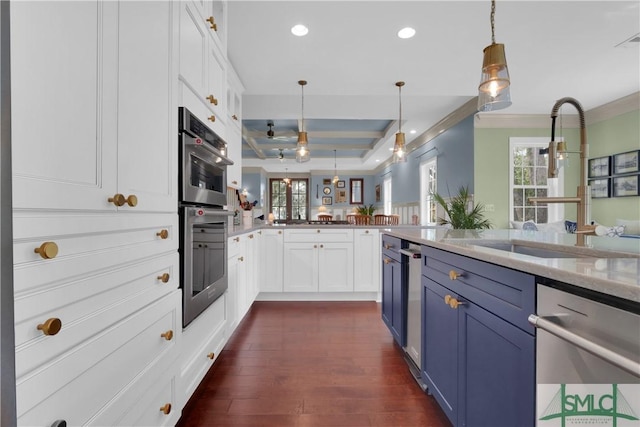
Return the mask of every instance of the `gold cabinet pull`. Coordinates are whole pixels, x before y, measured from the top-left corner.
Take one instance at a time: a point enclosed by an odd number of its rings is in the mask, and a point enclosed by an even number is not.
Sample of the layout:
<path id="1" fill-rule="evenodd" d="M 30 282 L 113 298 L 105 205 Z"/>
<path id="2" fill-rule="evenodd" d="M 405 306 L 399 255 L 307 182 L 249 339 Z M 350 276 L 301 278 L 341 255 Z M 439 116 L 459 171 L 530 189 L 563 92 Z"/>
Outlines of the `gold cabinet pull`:
<path id="1" fill-rule="evenodd" d="M 444 302 L 448 305 L 453 309 L 457 309 L 460 306 L 465 304 L 465 302 L 462 302 L 458 300 L 450 295 L 446 295 L 444 298 Z"/>
<path id="2" fill-rule="evenodd" d="M 234 114 L 232 115 L 232 119 L 236 121 L 238 120 L 238 116 Z"/>
<path id="3" fill-rule="evenodd" d="M 388 250 L 394 247 L 392 246 L 394 245 L 387 244 L 386 245 L 385 243 L 384 248 Z"/>
<path id="4" fill-rule="evenodd" d="M 258 234 L 262 235 L 262 231 L 258 231 Z"/>
<path id="5" fill-rule="evenodd" d="M 169 235 L 169 234 L 168 230 L 164 229 L 159 232 L 156 233 L 156 235 L 160 237 L 162 239 L 167 239 Z"/>
<path id="6" fill-rule="evenodd" d="M 167 403 L 161 407 L 160 410 L 160 411 L 166 415 L 170 414 L 172 407 L 173 406 L 169 403 Z"/>
<path id="7" fill-rule="evenodd" d="M 325 246 L 322 244 L 321 243 L 320 248 L 323 248 Z"/>
<path id="8" fill-rule="evenodd" d="M 216 121 L 216 117 L 213 115 L 212 115 L 208 117 L 208 120 L 212 122 L 215 122 Z"/>
<path id="9" fill-rule="evenodd" d="M 240 240 L 240 238 L 239 237 L 235 237 L 233 240 L 236 242 L 239 242 Z"/>
<path id="10" fill-rule="evenodd" d="M 170 277 L 169 273 L 165 273 L 157 277 L 157 279 L 164 283 L 168 283 Z"/>
<path id="11" fill-rule="evenodd" d="M 232 184 L 236 185 L 239 183 L 235 180 L 231 182 L 233 183 Z"/>
<path id="12" fill-rule="evenodd" d="M 453 270 L 450 270 L 449 274 L 449 278 L 452 280 L 457 280 L 458 278 L 463 276 L 463 273 L 459 273 Z"/>
<path id="13" fill-rule="evenodd" d="M 322 231 L 318 229 L 317 232 L 318 233 L 320 233 Z"/>
<path id="14" fill-rule="evenodd" d="M 384 258 L 383 260 L 384 264 L 389 264 L 393 261 L 392 260 L 388 258 Z"/>
<path id="15" fill-rule="evenodd" d="M 244 261 L 244 257 L 240 256 L 242 257 L 240 257 L 237 259 L 241 262 Z"/>
<path id="16" fill-rule="evenodd" d="M 314 245 L 314 248 L 317 248 L 317 245 Z"/>
<path id="17" fill-rule="evenodd" d="M 217 106 L 218 104 L 218 100 L 212 95 L 210 95 L 206 97 L 207 101 L 208 99 L 210 103 Z"/>
<path id="18" fill-rule="evenodd" d="M 213 352 L 211 352 L 207 354 L 207 358 L 211 359 L 212 361 L 215 357 L 215 353 Z"/>
<path id="19" fill-rule="evenodd" d="M 248 235 L 249 240 L 250 239 L 253 239 L 255 237 L 253 236 L 255 235 L 252 234 Z"/>
<path id="20" fill-rule="evenodd" d="M 172 330 L 168 330 L 160 335 L 162 337 L 166 340 L 169 341 L 173 338 L 173 332 Z"/>
<path id="21" fill-rule="evenodd" d="M 127 205 L 131 207 L 133 207 L 137 206 L 138 202 L 138 200 L 137 196 L 133 195 L 129 195 L 125 200 Z"/>
<path id="22" fill-rule="evenodd" d="M 42 331 L 44 335 L 52 336 L 57 334 L 61 330 L 62 324 L 61 320 L 57 318 L 48 318 L 44 323 L 37 325 L 37 329 Z"/>
<path id="23" fill-rule="evenodd" d="M 365 234 L 369 234 L 369 230 L 365 230 Z"/>
<path id="24" fill-rule="evenodd" d="M 278 234 L 282 234 L 282 231 L 280 230 L 279 229 Z"/>
<path id="25" fill-rule="evenodd" d="M 205 20 L 210 23 L 210 29 L 212 29 L 217 32 L 217 25 L 213 16 L 211 16 Z"/>
<path id="26" fill-rule="evenodd" d="M 38 253 L 43 259 L 51 259 L 56 257 L 58 253 L 58 245 L 54 242 L 44 242 L 39 247 L 34 249 L 34 253 Z"/>
<path id="27" fill-rule="evenodd" d="M 446 296 L 445 294 L 444 300 L 445 304 L 449 304 L 451 299 L 452 299 L 451 295 L 447 294 Z"/>
<path id="28" fill-rule="evenodd" d="M 112 203 L 116 206 L 119 207 L 123 206 L 126 202 L 126 199 L 123 194 L 117 193 L 112 197 L 108 198 L 108 202 Z"/>

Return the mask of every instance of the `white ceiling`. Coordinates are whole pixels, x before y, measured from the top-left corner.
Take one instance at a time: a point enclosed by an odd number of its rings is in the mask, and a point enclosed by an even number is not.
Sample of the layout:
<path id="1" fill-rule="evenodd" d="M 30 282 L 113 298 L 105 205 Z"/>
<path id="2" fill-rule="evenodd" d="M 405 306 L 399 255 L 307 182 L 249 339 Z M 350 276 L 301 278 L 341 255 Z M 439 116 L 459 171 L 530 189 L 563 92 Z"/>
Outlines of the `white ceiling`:
<path id="1" fill-rule="evenodd" d="M 246 145 L 243 166 L 260 166 L 269 171 L 333 170 L 333 149 L 337 149 L 339 169 L 372 169 L 389 157 L 398 118 L 398 92 L 395 82 L 401 80 L 407 82 L 402 90 L 403 128 L 409 142 L 476 95 L 479 82 L 483 48 L 491 43 L 490 1 L 256 1 L 230 0 L 228 7 L 228 55 L 244 86 L 243 103 L 244 138 L 264 148 L 265 160 L 259 159 Z M 547 1 L 497 0 L 495 22 L 496 42 L 505 44 L 511 80 L 512 107 L 491 114 L 549 114 L 556 99 L 568 96 L 576 98 L 588 110 L 638 91 L 640 87 L 640 42 L 615 47 L 640 32 L 640 1 Z M 270 140 L 265 138 L 268 120 L 274 120 L 276 136 L 294 135 L 301 112 L 301 91 L 297 82 L 302 79 L 309 81 L 305 89 L 305 127 L 309 134 L 312 161 L 298 165 L 294 160 L 278 161 L 274 148 L 294 147 L 296 138 Z M 370 136 L 369 150 L 348 150 L 344 138 L 332 139 L 342 132 L 362 131 L 359 119 L 389 121 L 386 130 Z M 400 40 L 395 33 L 405 26 L 415 27 L 417 34 L 412 39 Z M 294 37 L 289 29 L 300 22 L 310 29 L 306 37 Z M 323 120 L 315 131 L 309 127 L 315 119 L 338 119 L 334 133 L 330 121 Z M 294 151 L 284 151 L 290 160 Z M 566 115 L 576 111 L 567 109 Z"/>

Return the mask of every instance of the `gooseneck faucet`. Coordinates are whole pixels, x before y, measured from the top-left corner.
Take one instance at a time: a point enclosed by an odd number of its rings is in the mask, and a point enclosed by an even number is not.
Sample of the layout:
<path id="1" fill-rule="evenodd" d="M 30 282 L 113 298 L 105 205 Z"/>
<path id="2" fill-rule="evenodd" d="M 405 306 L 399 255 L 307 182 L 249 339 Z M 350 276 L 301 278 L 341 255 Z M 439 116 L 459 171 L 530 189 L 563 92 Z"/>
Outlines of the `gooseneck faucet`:
<path id="1" fill-rule="evenodd" d="M 588 145 L 586 135 L 586 130 L 584 110 L 581 105 L 576 99 L 569 97 L 565 97 L 558 100 L 554 105 L 551 112 L 552 125 L 551 128 L 551 141 L 549 144 L 549 166 L 548 177 L 553 178 L 557 176 L 555 156 L 556 152 L 555 131 L 555 124 L 559 109 L 563 104 L 568 103 L 574 106 L 578 110 L 580 125 L 580 179 L 576 197 L 544 197 L 528 198 L 531 203 L 573 203 L 577 204 L 577 245 L 584 246 L 584 234 L 594 234 L 594 227 L 589 224 L 590 220 L 590 190 L 587 184 L 587 179 Z"/>

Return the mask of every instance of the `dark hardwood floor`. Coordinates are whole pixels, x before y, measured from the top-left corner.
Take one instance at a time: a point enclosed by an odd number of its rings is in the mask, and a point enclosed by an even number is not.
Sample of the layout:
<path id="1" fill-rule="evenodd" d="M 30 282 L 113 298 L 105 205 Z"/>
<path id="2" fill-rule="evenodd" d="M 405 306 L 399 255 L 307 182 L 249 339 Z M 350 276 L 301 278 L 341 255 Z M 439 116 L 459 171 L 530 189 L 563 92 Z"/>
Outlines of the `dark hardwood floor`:
<path id="1" fill-rule="evenodd" d="M 446 417 L 432 397 L 423 393 L 411 376 L 402 355 L 380 317 L 380 305 L 373 302 L 255 302 L 253 306 L 183 411 L 178 427 L 211 426 L 296 426 L 349 427 L 372 426 L 398 427 L 403 426 L 451 426 Z"/>

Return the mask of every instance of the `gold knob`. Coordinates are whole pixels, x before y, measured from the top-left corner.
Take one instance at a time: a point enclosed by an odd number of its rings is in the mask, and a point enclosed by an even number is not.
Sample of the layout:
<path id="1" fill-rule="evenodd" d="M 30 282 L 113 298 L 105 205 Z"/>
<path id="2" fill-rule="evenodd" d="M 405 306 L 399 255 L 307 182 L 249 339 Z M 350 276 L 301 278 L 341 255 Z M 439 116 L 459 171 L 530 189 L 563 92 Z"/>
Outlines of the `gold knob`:
<path id="1" fill-rule="evenodd" d="M 253 236 L 255 235 L 252 234 L 248 235 L 249 240 L 250 239 L 253 239 L 255 237 Z"/>
<path id="2" fill-rule="evenodd" d="M 208 99 L 210 103 L 217 106 L 218 104 L 218 100 L 212 95 L 210 95 L 205 98 Z"/>
<path id="3" fill-rule="evenodd" d="M 258 235 L 259 233 L 261 236 L 262 232 L 263 231 L 258 231 Z"/>
<path id="4" fill-rule="evenodd" d="M 213 16 L 210 17 L 205 20 L 210 23 L 210 28 L 217 32 L 217 24 L 216 24 Z"/>
<path id="5" fill-rule="evenodd" d="M 58 245 L 54 242 L 43 242 L 40 247 L 34 249 L 34 252 L 39 254 L 44 259 L 51 259 L 56 257 L 58 253 Z"/>
<path id="6" fill-rule="evenodd" d="M 452 280 L 457 280 L 458 278 L 463 276 L 463 273 L 457 273 L 456 271 L 452 270 L 450 270 L 449 274 L 449 278 Z"/>
<path id="7" fill-rule="evenodd" d="M 279 229 L 278 234 L 282 234 L 282 231 L 280 230 Z"/>
<path id="8" fill-rule="evenodd" d="M 209 353 L 208 352 L 207 357 L 212 360 L 213 360 L 215 356 L 215 353 L 213 352 Z"/>
<path id="9" fill-rule="evenodd" d="M 165 338 L 165 340 L 170 341 L 173 337 L 173 331 L 171 330 L 169 330 L 161 334 L 161 337 Z"/>
<path id="10" fill-rule="evenodd" d="M 167 273 L 165 273 L 160 276 L 156 276 L 158 277 L 156 278 L 164 283 L 167 283 L 169 281 L 170 277 L 171 276 Z"/>
<path id="11" fill-rule="evenodd" d="M 172 407 L 173 406 L 169 403 L 167 403 L 161 407 L 160 410 L 162 412 L 166 415 L 170 414 Z"/>
<path id="12" fill-rule="evenodd" d="M 314 248 L 317 248 L 317 245 L 314 245 Z"/>
<path id="13" fill-rule="evenodd" d="M 169 234 L 168 230 L 164 229 L 159 232 L 155 234 L 160 237 L 162 239 L 167 239 Z"/>
<path id="14" fill-rule="evenodd" d="M 232 119 L 237 121 L 238 120 L 238 116 L 234 114 L 233 116 L 232 114 Z"/>
<path id="15" fill-rule="evenodd" d="M 318 229 L 317 232 L 318 233 L 320 233 L 322 231 Z"/>
<path id="16" fill-rule="evenodd" d="M 214 115 L 210 115 L 212 116 L 208 117 L 208 120 L 212 122 L 215 122 L 216 121 L 216 117 Z"/>
<path id="17" fill-rule="evenodd" d="M 383 262 L 386 264 L 390 264 L 392 261 L 390 259 L 386 258 L 382 260 L 384 261 Z"/>
<path id="18" fill-rule="evenodd" d="M 392 248 L 393 246 L 394 245 L 385 244 L 384 246 L 387 250 Z"/>
<path id="19" fill-rule="evenodd" d="M 452 298 L 451 295 L 447 294 L 444 298 L 445 305 L 446 303 L 448 306 Z"/>
<path id="20" fill-rule="evenodd" d="M 238 260 L 242 262 L 243 260 L 244 262 L 244 258 L 243 257 L 239 257 Z"/>
<path id="21" fill-rule="evenodd" d="M 369 230 L 366 230 L 365 233 L 368 234 L 369 232 Z"/>
<path id="22" fill-rule="evenodd" d="M 129 195 L 126 199 L 126 205 L 127 203 L 130 207 L 134 207 L 137 206 L 138 202 L 137 196 L 133 195 Z"/>
<path id="23" fill-rule="evenodd" d="M 123 194 L 117 193 L 112 197 L 108 198 L 108 202 L 110 202 L 119 207 L 124 205 L 127 202 Z"/>
<path id="24" fill-rule="evenodd" d="M 453 309 L 457 309 L 459 305 L 463 305 L 466 303 L 458 301 L 456 298 L 451 298 L 451 299 L 449 302 L 449 306 Z"/>
<path id="25" fill-rule="evenodd" d="M 62 325 L 61 320 L 57 318 L 48 318 L 44 323 L 37 325 L 37 329 L 42 331 L 44 335 L 48 335 L 52 336 L 57 334 L 60 330 Z"/>
<path id="26" fill-rule="evenodd" d="M 233 239 L 235 242 L 239 242 L 240 238 L 238 237 L 237 237 Z"/>
<path id="27" fill-rule="evenodd" d="M 232 184 L 233 184 L 237 185 L 238 183 L 238 182 L 234 180 L 233 182 L 232 180 Z"/>
<path id="28" fill-rule="evenodd" d="M 320 248 L 323 248 L 325 246 L 322 244 L 321 243 Z"/>

